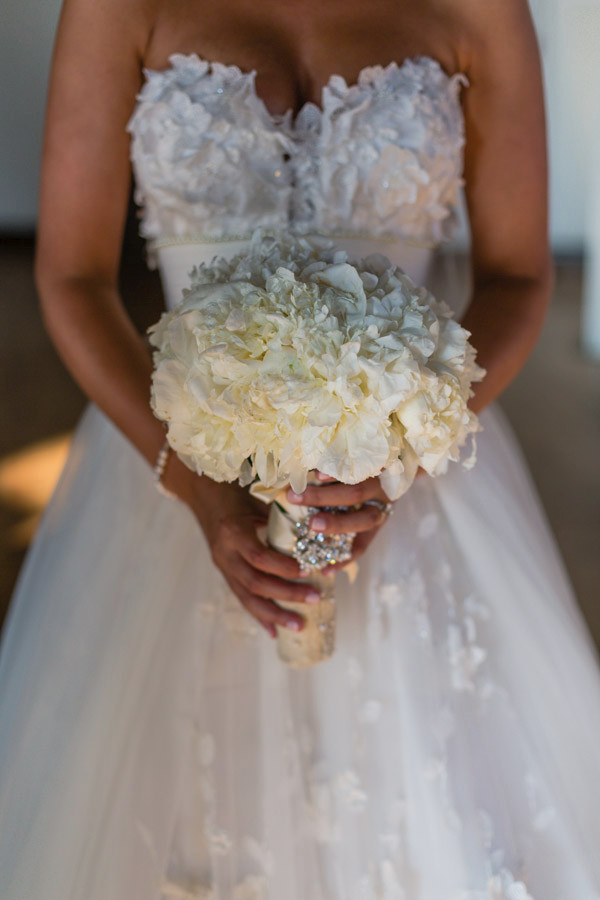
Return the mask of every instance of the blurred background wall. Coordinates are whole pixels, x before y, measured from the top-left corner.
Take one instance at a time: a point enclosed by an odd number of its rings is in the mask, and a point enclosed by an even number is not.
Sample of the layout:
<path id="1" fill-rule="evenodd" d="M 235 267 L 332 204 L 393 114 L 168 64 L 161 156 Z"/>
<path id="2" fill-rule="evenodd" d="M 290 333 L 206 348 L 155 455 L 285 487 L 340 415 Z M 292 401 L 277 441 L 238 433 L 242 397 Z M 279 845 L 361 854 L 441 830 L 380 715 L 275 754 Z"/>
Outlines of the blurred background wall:
<path id="1" fill-rule="evenodd" d="M 38 187 L 38 173 L 47 77 L 55 29 L 61 4 L 58 0 L 4 0 L 0 14 L 0 146 L 0 232 L 31 230 L 35 225 Z"/>

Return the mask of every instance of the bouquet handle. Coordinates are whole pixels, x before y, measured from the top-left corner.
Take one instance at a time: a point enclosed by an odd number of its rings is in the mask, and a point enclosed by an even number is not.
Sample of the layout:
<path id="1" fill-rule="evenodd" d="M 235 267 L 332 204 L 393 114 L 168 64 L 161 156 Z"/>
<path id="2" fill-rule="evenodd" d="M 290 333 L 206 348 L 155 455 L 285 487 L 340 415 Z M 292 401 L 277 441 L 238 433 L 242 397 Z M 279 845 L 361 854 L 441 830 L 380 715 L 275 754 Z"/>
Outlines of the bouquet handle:
<path id="1" fill-rule="evenodd" d="M 281 660 L 293 669 L 303 669 L 329 659 L 335 648 L 336 609 L 335 604 L 335 574 L 322 558 L 332 553 L 334 558 L 348 558 L 340 553 L 339 546 L 344 547 L 347 555 L 351 546 L 353 535 L 337 535 L 333 538 L 315 537 L 307 528 L 306 521 L 312 511 L 310 507 L 289 503 L 285 496 L 285 491 L 281 491 L 270 505 L 267 527 L 267 543 L 275 550 L 288 556 L 297 556 L 299 547 L 301 551 L 306 547 L 304 555 L 307 559 L 309 575 L 302 579 L 302 584 L 314 586 L 321 595 L 320 601 L 314 604 L 277 601 L 280 606 L 302 616 L 305 626 L 299 631 L 277 625 L 277 652 Z M 325 564 L 323 569 L 311 566 L 311 545 Z"/>
<path id="2" fill-rule="evenodd" d="M 328 572 L 326 567 L 312 572 L 300 582 L 315 587 L 321 595 L 320 601 L 314 605 L 301 602 L 276 601 L 281 607 L 301 615 L 304 620 L 304 627 L 298 632 L 277 624 L 277 651 L 280 659 L 292 668 L 306 668 L 328 659 L 333 653 L 335 646 L 336 609 L 335 604 L 335 572 Z M 297 539 L 297 526 L 309 513 L 309 508 L 289 503 L 279 496 L 270 506 L 267 529 L 267 542 L 274 550 L 293 557 Z"/>

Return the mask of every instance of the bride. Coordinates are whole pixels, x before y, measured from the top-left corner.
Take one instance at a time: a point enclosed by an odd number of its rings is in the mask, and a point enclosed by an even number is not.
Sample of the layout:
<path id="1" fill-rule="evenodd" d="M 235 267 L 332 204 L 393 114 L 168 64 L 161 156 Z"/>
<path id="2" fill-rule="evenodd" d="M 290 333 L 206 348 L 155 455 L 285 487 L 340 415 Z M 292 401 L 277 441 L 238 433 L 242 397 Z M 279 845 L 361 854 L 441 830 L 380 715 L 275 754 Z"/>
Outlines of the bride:
<path id="1" fill-rule="evenodd" d="M 68 461 L 13 596 L 0 657 L 0 894 L 4 900 L 592 900 L 599 899 L 600 669 L 516 444 L 493 401 L 522 367 L 538 336 L 553 284 L 547 225 L 545 124 L 538 48 L 526 1 L 431 0 L 360 3 L 193 2 L 64 0 L 52 71 L 45 140 L 36 274 L 45 322 L 66 364 L 92 400 L 78 427 Z M 193 474 L 171 452 L 160 482 L 176 499 L 160 495 L 153 476 L 166 434 L 148 406 L 152 357 L 121 306 L 117 277 L 132 158 L 150 264 L 159 265 L 167 305 L 175 305 L 195 263 L 238 251 L 259 224 L 327 234 L 356 257 L 380 251 L 422 282 L 438 245 L 451 236 L 463 185 L 472 237 L 470 304 L 459 314 L 487 372 L 470 403 L 483 422 L 474 470 L 455 465 L 437 479 L 422 473 L 389 517 L 378 478 L 350 487 L 326 479 L 294 500 L 319 507 L 361 505 L 357 510 L 317 513 L 311 524 L 325 532 L 356 531 L 357 578 L 338 572 L 338 645 L 331 660 L 300 672 L 282 665 L 269 638 L 280 628 L 301 629 L 304 618 L 281 607 L 280 601 L 319 602 L 292 559 L 264 547 L 257 534 L 266 512 L 244 489 Z"/>

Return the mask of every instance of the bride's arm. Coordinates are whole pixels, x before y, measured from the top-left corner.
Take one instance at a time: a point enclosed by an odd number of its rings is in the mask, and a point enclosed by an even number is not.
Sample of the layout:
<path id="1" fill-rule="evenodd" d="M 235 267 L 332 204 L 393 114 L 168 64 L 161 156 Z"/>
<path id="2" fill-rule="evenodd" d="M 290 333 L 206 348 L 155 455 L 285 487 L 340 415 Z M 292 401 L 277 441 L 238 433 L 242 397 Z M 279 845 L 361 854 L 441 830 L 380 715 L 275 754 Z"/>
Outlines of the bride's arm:
<path id="1" fill-rule="evenodd" d="M 545 117 L 541 66 L 535 32 L 526 0 L 505 0 L 483 4 L 478 0 L 461 0 L 466 49 L 466 69 L 470 82 L 463 94 L 466 130 L 465 157 L 465 194 L 471 232 L 471 303 L 461 323 L 472 333 L 471 341 L 478 351 L 477 362 L 488 371 L 483 381 L 473 386 L 475 393 L 470 405 L 477 413 L 499 395 L 520 370 L 538 338 L 552 292 L 554 272 L 548 237 L 547 160 Z"/>
<path id="2" fill-rule="evenodd" d="M 164 430 L 148 408 L 151 359 L 146 346 L 127 316 L 118 293 L 117 278 L 130 183 L 128 136 L 125 129 L 140 83 L 140 60 L 143 49 L 144 24 L 135 4 L 110 2 L 95 5 L 93 0 L 65 0 L 58 29 L 50 80 L 43 153 L 35 274 L 45 324 L 66 365 L 87 394 L 112 419 L 150 463 L 155 459 L 164 440 Z"/>
<path id="3" fill-rule="evenodd" d="M 116 285 L 130 184 L 129 139 L 125 129 L 141 82 L 141 63 L 151 26 L 146 12 L 148 4 L 139 0 L 66 0 L 61 14 L 52 68 L 43 155 L 41 195 L 36 263 L 36 280 L 45 324 L 65 364 L 89 397 L 103 410 L 151 465 L 165 440 L 164 426 L 153 416 L 149 405 L 152 362 L 148 347 L 126 314 Z M 164 480 L 166 485 L 190 506 L 207 535 L 215 561 L 246 608 L 274 635 L 273 623 L 302 622 L 302 618 L 279 607 L 269 599 L 304 600 L 311 589 L 288 581 L 300 574 L 296 561 L 263 547 L 255 534 L 259 516 L 247 493 L 234 485 L 220 485 L 193 473 L 171 453 Z"/>

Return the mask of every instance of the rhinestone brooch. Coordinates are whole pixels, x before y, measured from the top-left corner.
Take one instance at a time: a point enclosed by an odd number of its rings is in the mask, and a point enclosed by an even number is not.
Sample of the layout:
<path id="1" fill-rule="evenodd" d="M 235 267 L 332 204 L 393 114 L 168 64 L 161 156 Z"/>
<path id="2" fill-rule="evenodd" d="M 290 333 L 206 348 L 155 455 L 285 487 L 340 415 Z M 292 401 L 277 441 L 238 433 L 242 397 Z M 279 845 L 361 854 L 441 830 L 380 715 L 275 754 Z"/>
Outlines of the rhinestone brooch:
<path id="1" fill-rule="evenodd" d="M 292 552 L 293 557 L 297 560 L 301 570 L 311 572 L 320 570 L 334 564 L 348 561 L 352 555 L 352 547 L 355 533 L 351 532 L 338 534 L 325 534 L 311 530 L 308 523 L 311 517 L 319 512 L 338 511 L 346 509 L 341 507 L 309 507 L 306 518 L 294 522 L 295 542 Z"/>

